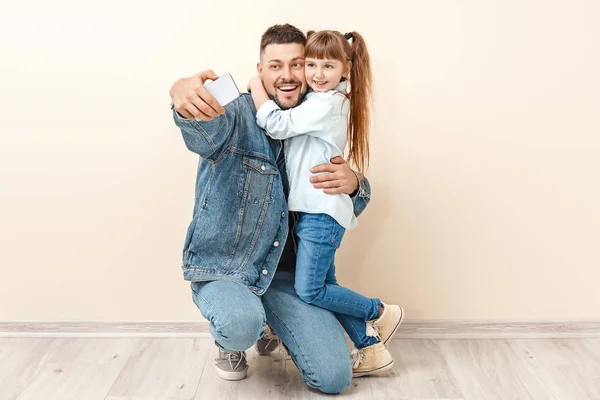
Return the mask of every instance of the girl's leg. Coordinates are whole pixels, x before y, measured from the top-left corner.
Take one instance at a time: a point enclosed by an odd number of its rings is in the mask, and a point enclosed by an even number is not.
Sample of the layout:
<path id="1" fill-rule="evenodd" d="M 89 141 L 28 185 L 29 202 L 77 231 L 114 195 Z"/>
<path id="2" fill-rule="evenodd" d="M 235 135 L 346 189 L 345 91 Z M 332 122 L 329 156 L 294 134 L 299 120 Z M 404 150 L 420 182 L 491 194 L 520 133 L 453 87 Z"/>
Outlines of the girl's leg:
<path id="1" fill-rule="evenodd" d="M 299 213 L 300 217 L 296 229 L 298 241 L 295 288 L 297 294 L 304 301 L 340 314 L 344 314 L 358 318 L 365 321 L 374 319 L 378 317 L 381 305 L 381 300 L 368 298 L 337 284 L 330 284 L 326 282 L 329 271 L 334 268 L 335 251 L 339 248 L 345 230 L 333 218 L 325 214 L 317 214 Z"/>
<path id="2" fill-rule="evenodd" d="M 353 342 L 357 349 L 352 351 L 352 373 L 354 377 L 363 376 L 387 370 L 393 367 L 393 357 L 385 347 L 379 329 L 374 326 L 379 319 L 367 326 L 366 320 L 371 320 L 377 317 L 382 303 L 377 299 L 369 299 L 345 288 L 339 286 L 335 277 L 335 267 L 334 262 L 335 250 L 339 247 L 344 231 L 337 223 L 333 224 L 328 223 L 326 216 L 321 218 L 317 215 L 306 219 L 306 214 L 301 216 L 297 231 L 299 240 L 295 290 L 303 300 L 310 300 L 314 304 L 331 310 L 344 328 Z M 352 316 L 338 310 L 343 309 L 347 311 L 346 307 L 350 302 L 358 305 L 361 298 L 366 299 L 367 307 L 371 306 L 370 314 L 357 316 Z M 305 283 L 312 279 L 315 284 L 316 290 Z M 324 267 L 319 268 L 320 264 L 329 265 L 325 273 Z M 313 255 L 312 265 L 306 263 L 312 259 L 306 255 Z M 316 293 L 318 294 L 308 299 L 307 294 Z M 395 322 L 391 321 L 395 326 L 399 325 L 401 318 Z M 384 312 L 390 315 L 387 305 Z M 333 299 L 328 299 L 328 295 L 334 295 Z M 329 259 L 323 256 L 329 254 Z M 313 243 L 312 247 L 306 245 Z M 385 331 L 391 330 L 386 327 Z M 303 283 L 298 284 L 299 280 Z"/>
<path id="3" fill-rule="evenodd" d="M 334 313 L 337 319 L 344 329 L 357 349 L 361 349 L 375 344 L 380 340 L 370 332 L 372 336 L 367 336 L 367 322 L 359 318 L 338 313 Z M 338 285 L 335 275 L 335 265 L 333 265 L 328 272 L 326 279 L 326 283 L 330 285 Z"/>

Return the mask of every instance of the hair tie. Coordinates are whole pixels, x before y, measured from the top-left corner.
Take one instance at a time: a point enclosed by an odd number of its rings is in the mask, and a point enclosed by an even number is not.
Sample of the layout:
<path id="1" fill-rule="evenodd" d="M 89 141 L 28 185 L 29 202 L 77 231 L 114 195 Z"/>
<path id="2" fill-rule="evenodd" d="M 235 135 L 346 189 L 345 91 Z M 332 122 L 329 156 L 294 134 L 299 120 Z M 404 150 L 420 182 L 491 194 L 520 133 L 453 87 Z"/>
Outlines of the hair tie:
<path id="1" fill-rule="evenodd" d="M 346 40 L 349 40 L 353 38 L 354 37 L 352 32 L 349 32 L 344 35 L 344 36 Z"/>

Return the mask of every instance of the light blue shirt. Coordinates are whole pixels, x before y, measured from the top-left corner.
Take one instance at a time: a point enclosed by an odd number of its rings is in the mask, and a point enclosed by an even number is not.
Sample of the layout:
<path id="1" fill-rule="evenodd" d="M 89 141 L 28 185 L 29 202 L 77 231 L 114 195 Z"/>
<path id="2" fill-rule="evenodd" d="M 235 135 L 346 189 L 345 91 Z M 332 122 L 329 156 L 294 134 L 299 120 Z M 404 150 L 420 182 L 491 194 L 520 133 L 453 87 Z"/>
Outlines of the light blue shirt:
<path id="1" fill-rule="evenodd" d="M 329 163 L 331 158 L 343 155 L 347 142 L 350 102 L 345 96 L 347 82 L 341 82 L 335 89 L 327 92 L 311 92 L 306 95 L 305 101 L 298 106 L 284 111 L 272 100 L 262 105 L 256 115 L 257 123 L 271 138 L 285 140 L 285 154 L 290 190 L 288 201 L 288 207 L 290 211 L 328 214 L 346 229 L 353 229 L 358 223 L 353 210 L 353 203 L 348 194 L 327 194 L 320 190 L 315 190 L 309 180 L 312 174 L 309 169 L 320 164 Z"/>

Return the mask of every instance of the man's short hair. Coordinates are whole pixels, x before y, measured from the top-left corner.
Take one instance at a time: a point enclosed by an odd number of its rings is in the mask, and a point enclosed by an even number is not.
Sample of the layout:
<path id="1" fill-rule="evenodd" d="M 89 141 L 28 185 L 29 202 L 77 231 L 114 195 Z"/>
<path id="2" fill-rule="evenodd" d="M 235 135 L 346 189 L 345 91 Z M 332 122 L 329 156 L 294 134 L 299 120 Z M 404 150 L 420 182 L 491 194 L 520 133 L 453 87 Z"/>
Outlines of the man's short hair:
<path id="1" fill-rule="evenodd" d="M 277 24 L 267 29 L 262 36 L 260 46 L 260 52 L 261 56 L 266 46 L 273 44 L 281 44 L 296 43 L 305 45 L 307 40 L 303 32 L 297 28 L 289 24 Z"/>

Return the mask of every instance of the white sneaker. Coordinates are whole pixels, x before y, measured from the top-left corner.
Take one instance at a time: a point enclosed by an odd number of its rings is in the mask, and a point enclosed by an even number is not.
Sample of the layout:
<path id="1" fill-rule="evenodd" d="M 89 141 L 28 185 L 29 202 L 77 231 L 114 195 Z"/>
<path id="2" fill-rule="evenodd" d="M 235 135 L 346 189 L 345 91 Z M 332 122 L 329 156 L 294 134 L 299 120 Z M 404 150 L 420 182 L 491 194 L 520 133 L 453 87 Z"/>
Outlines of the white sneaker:
<path id="1" fill-rule="evenodd" d="M 403 308 L 397 305 L 391 305 L 383 304 L 384 308 L 382 315 L 378 318 L 367 322 L 367 336 L 375 336 L 379 338 L 383 344 L 386 344 L 398 329 L 404 317 L 404 312 Z"/>
<path id="2" fill-rule="evenodd" d="M 353 361 L 352 372 L 353 370 L 353 377 L 358 377 L 381 372 L 391 369 L 394 364 L 393 358 L 382 342 L 379 342 L 375 344 L 359 350 L 355 349 L 351 353 Z"/>

